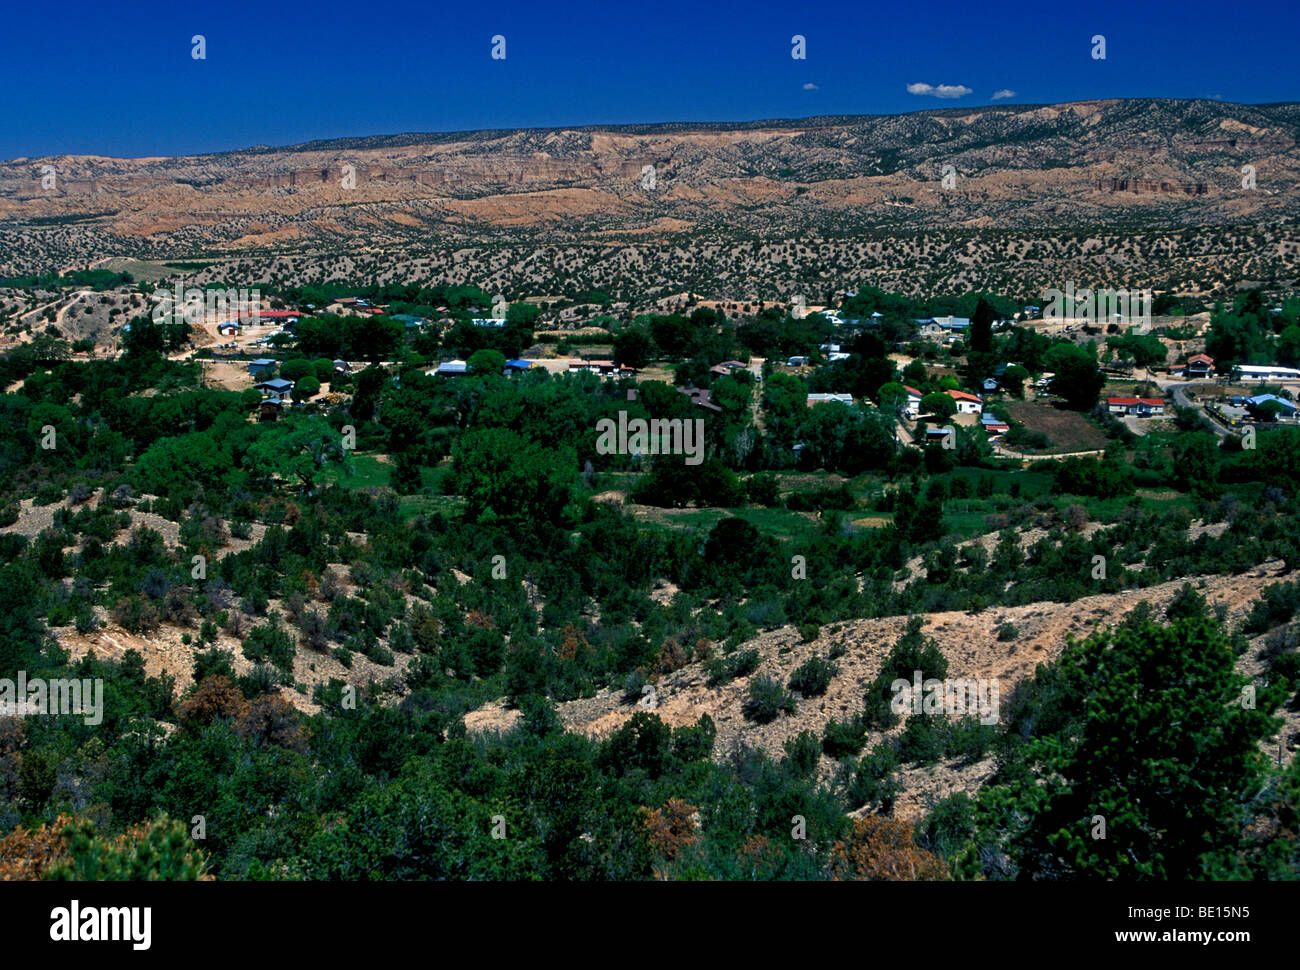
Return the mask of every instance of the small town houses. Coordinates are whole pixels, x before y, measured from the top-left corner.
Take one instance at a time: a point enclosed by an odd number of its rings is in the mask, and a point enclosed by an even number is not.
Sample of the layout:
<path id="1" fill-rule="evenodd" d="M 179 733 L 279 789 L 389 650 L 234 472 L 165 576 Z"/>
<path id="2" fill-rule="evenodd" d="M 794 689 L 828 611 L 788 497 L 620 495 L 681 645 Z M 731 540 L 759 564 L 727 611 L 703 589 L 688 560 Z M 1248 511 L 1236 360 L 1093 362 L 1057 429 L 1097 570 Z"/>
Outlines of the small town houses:
<path id="1" fill-rule="evenodd" d="M 1188 379 L 1203 379 L 1211 376 L 1215 369 L 1213 358 L 1205 354 L 1197 354 L 1188 358 L 1186 364 L 1170 367 L 1170 374 L 1184 377 Z"/>
<path id="2" fill-rule="evenodd" d="M 819 350 L 826 355 L 826 359 L 830 362 L 836 362 L 849 359 L 851 355 L 841 350 L 841 345 L 832 343 L 820 345 Z"/>
<path id="3" fill-rule="evenodd" d="M 282 404 L 290 401 L 295 382 L 280 378 L 263 381 L 255 385 L 256 389 L 261 390 L 265 401 Z"/>
<path id="4" fill-rule="evenodd" d="M 405 330 L 408 332 L 418 331 L 429 324 L 429 321 L 425 318 L 407 314 L 392 314 L 391 318 L 403 324 Z"/>
<path id="5" fill-rule="evenodd" d="M 980 396 L 957 390 L 950 390 L 945 393 L 955 401 L 958 414 L 980 414 L 983 409 L 983 401 Z"/>
<path id="6" fill-rule="evenodd" d="M 920 319 L 915 321 L 919 327 L 919 333 L 921 337 L 928 339 L 950 343 L 962 338 L 969 332 L 971 325 L 971 319 L 951 316 Z"/>
<path id="7" fill-rule="evenodd" d="M 593 373 L 606 378 L 635 377 L 638 372 L 636 368 L 625 365 L 617 365 L 613 361 L 601 360 L 574 360 L 567 365 L 567 374 Z M 448 376 L 465 375 L 470 373 L 468 362 L 461 359 L 455 359 L 448 361 L 444 361 L 435 368 L 424 372 L 429 376 Z M 508 376 L 521 373 L 531 368 L 541 366 L 538 361 L 523 359 L 511 359 L 506 361 L 503 373 Z"/>
<path id="8" fill-rule="evenodd" d="M 907 394 L 907 400 L 904 409 L 904 415 L 909 418 L 914 418 L 918 416 L 920 412 L 921 402 L 924 395 L 917 389 L 906 385 L 902 385 Z"/>
<path id="9" fill-rule="evenodd" d="M 722 407 L 714 403 L 711 398 L 711 391 L 707 388 L 692 387 L 677 388 L 679 393 L 685 394 L 690 397 L 694 405 L 715 412 L 722 412 Z"/>
<path id="10" fill-rule="evenodd" d="M 1131 397 L 1107 397 L 1107 410 L 1113 414 L 1123 414 L 1141 417 L 1162 416 L 1164 412 L 1164 403 L 1163 399 Z"/>
<path id="11" fill-rule="evenodd" d="M 949 430 L 946 428 L 931 427 L 926 429 L 924 439 L 927 445 L 936 443 L 942 444 L 949 439 Z"/>
<path id="12" fill-rule="evenodd" d="M 635 376 L 637 370 L 630 366 L 617 364 L 611 360 L 579 360 L 571 362 L 568 366 L 568 373 L 590 372 L 603 376 Z"/>
<path id="13" fill-rule="evenodd" d="M 985 412 L 981 414 L 980 421 L 981 425 L 991 440 L 996 440 L 1000 435 L 1009 431 L 1010 426 L 1007 422 L 990 413 Z"/>
<path id="14" fill-rule="evenodd" d="M 1300 407 L 1294 401 L 1269 393 L 1264 393 L 1245 398 L 1243 403 L 1252 415 L 1264 415 L 1272 410 L 1276 410 L 1278 417 L 1285 419 L 1295 418 L 1300 411 Z M 1273 401 L 1277 407 L 1266 409 L 1264 405 Z"/>
<path id="15" fill-rule="evenodd" d="M 1240 373 L 1241 380 L 1245 382 L 1266 381 L 1281 382 L 1300 381 L 1300 369 L 1283 367 L 1278 365 L 1240 365 L 1235 370 Z"/>
<path id="16" fill-rule="evenodd" d="M 710 368 L 710 373 L 716 376 L 729 376 L 733 371 L 747 369 L 746 365 L 742 362 L 733 360 L 724 361 Z"/>
<path id="17" fill-rule="evenodd" d="M 811 407 L 817 404 L 826 403 L 833 403 L 852 404 L 853 400 L 852 395 L 847 393 L 808 393 L 806 400 L 806 406 Z"/>

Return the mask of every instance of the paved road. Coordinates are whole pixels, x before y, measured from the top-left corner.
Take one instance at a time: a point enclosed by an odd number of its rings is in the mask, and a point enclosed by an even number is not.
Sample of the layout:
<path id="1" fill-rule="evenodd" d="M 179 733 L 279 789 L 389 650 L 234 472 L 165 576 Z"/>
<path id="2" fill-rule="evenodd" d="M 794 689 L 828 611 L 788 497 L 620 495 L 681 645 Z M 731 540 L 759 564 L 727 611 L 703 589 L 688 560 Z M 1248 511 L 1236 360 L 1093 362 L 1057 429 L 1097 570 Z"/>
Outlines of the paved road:
<path id="1" fill-rule="evenodd" d="M 1209 380 L 1181 382 L 1157 382 L 1158 386 L 1162 384 L 1164 390 L 1172 392 L 1175 404 L 1184 407 L 1193 407 L 1198 406 L 1186 396 L 1183 390 L 1189 387 L 1213 385 L 1215 381 Z"/>
<path id="2" fill-rule="evenodd" d="M 1184 393 L 1185 389 L 1189 387 L 1214 385 L 1215 381 L 1209 380 L 1198 381 L 1166 384 L 1165 389 L 1172 392 L 1174 404 L 1179 407 L 1191 407 L 1201 412 L 1206 418 L 1215 434 L 1221 437 L 1226 437 L 1234 432 L 1224 427 L 1199 404 L 1188 398 Z"/>

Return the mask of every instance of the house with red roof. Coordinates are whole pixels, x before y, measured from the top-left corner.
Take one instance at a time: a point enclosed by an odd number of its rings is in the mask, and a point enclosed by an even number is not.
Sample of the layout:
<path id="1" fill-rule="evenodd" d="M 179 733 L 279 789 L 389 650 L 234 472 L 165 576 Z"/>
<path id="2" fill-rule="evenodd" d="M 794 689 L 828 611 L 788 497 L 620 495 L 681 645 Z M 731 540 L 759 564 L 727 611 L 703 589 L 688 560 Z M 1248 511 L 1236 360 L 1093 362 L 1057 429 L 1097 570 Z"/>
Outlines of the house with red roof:
<path id="1" fill-rule="evenodd" d="M 910 417 L 914 417 L 920 413 L 920 406 L 923 395 L 919 390 L 909 386 L 903 385 L 908 397 L 906 406 L 904 410 L 905 414 Z"/>
<path id="2" fill-rule="evenodd" d="M 1143 417 L 1164 415 L 1164 403 L 1163 399 L 1129 397 L 1107 397 L 1107 404 L 1108 412 L 1116 414 L 1125 414 Z"/>
<path id="3" fill-rule="evenodd" d="M 1193 379 L 1208 378 L 1215 370 L 1213 358 L 1205 354 L 1196 354 L 1189 358 L 1185 364 L 1174 365 L 1169 368 L 1171 375 Z"/>
<path id="4" fill-rule="evenodd" d="M 957 412 L 963 414 L 981 414 L 983 407 L 983 402 L 980 396 L 957 390 L 949 390 L 945 393 L 957 403 Z"/>
<path id="5" fill-rule="evenodd" d="M 991 438 L 995 438 L 1009 430 L 1009 424 L 990 413 L 981 413 L 981 425 L 986 432 Z"/>

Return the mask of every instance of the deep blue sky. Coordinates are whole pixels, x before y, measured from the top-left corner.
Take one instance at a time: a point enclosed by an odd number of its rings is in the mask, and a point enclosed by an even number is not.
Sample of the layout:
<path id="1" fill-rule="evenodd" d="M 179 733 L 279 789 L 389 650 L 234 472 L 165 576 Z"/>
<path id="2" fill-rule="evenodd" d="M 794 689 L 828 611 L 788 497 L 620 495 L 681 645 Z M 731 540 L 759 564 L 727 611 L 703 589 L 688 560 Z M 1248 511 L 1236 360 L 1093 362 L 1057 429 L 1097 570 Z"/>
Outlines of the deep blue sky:
<path id="1" fill-rule="evenodd" d="M 74 0 L 56 6 L 35 2 L 5 5 L 1 63 L 0 158 L 68 153 L 131 156 L 219 151 L 258 144 L 287 145 L 319 138 L 401 132 L 663 121 L 744 120 L 824 114 L 893 113 L 928 108 L 989 104 L 996 90 L 1016 91 L 1010 103 L 1045 103 L 1108 97 L 1211 97 L 1253 103 L 1300 99 L 1300 76 L 1294 60 L 1300 5 L 1294 0 L 1119 2 L 1100 0 L 926 2 L 710 2 L 664 4 L 649 0 L 604 0 L 598 3 L 322 1 L 309 3 L 126 1 L 125 5 Z M 963 85 L 973 92 L 955 100 L 908 94 L 907 84 Z M 197 33 L 207 37 L 207 60 L 192 59 L 190 39 Z M 807 60 L 790 58 L 793 34 L 807 37 Z M 1092 35 L 1106 36 L 1107 60 L 1090 58 Z M 492 35 L 506 36 L 506 60 L 490 59 Z"/>

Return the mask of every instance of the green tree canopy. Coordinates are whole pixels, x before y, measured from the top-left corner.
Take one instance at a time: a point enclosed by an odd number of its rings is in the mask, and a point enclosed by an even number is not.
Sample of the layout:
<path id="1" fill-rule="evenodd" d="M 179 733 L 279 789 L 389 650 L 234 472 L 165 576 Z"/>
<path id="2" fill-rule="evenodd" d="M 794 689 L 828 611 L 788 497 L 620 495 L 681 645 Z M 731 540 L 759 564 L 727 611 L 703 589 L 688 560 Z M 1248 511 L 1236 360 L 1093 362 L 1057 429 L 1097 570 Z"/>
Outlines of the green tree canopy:
<path id="1" fill-rule="evenodd" d="M 1075 410 L 1087 410 L 1093 407 L 1105 382 L 1094 355 L 1086 349 L 1068 342 L 1058 342 L 1046 353 L 1045 366 L 1054 373 L 1051 387 L 1052 391 L 1064 398 L 1068 406 Z"/>
<path id="2" fill-rule="evenodd" d="M 469 431 L 458 438 L 452 452 L 452 485 L 467 501 L 466 515 L 473 521 L 528 519 L 551 523 L 559 523 L 574 495 L 578 468 L 576 455 L 571 448 L 555 450 L 538 446 L 515 432 L 499 428 Z"/>
<path id="3" fill-rule="evenodd" d="M 327 465 L 345 462 L 347 457 L 340 434 L 320 417 L 312 416 L 291 419 L 260 427 L 257 437 L 245 453 L 244 463 L 252 473 L 264 479 L 277 477 L 289 481 L 295 481 L 309 491 L 313 488 Z"/>
<path id="4" fill-rule="evenodd" d="M 1063 725 L 1034 738 L 1027 761 L 1038 769 L 1009 787 L 1011 812 L 1022 812 L 1027 824 L 1011 841 L 1022 878 L 1171 879 L 1230 878 L 1241 874 L 1237 853 L 1251 800 L 1260 792 L 1267 764 L 1258 744 L 1276 731 L 1278 723 L 1270 716 L 1278 697 L 1265 693 L 1253 707 L 1241 703 L 1247 679 L 1235 671 L 1232 647 L 1211 619 L 1188 617 L 1163 627 L 1148 619 L 1068 644 L 1055 670 L 1039 673 L 1037 690 L 1050 695 L 1051 714 L 1043 723 Z M 1105 838 L 1093 838 L 1097 816 L 1105 821 Z"/>
<path id="5" fill-rule="evenodd" d="M 471 372 L 477 375 L 486 375 L 499 376 L 503 373 L 507 359 L 500 351 L 485 348 L 472 353 L 467 360 L 467 364 Z"/>
<path id="6" fill-rule="evenodd" d="M 921 405 L 922 411 L 930 414 L 939 420 L 945 420 L 957 413 L 957 405 L 954 399 L 946 393 L 935 392 L 926 395 L 922 398 Z"/>

